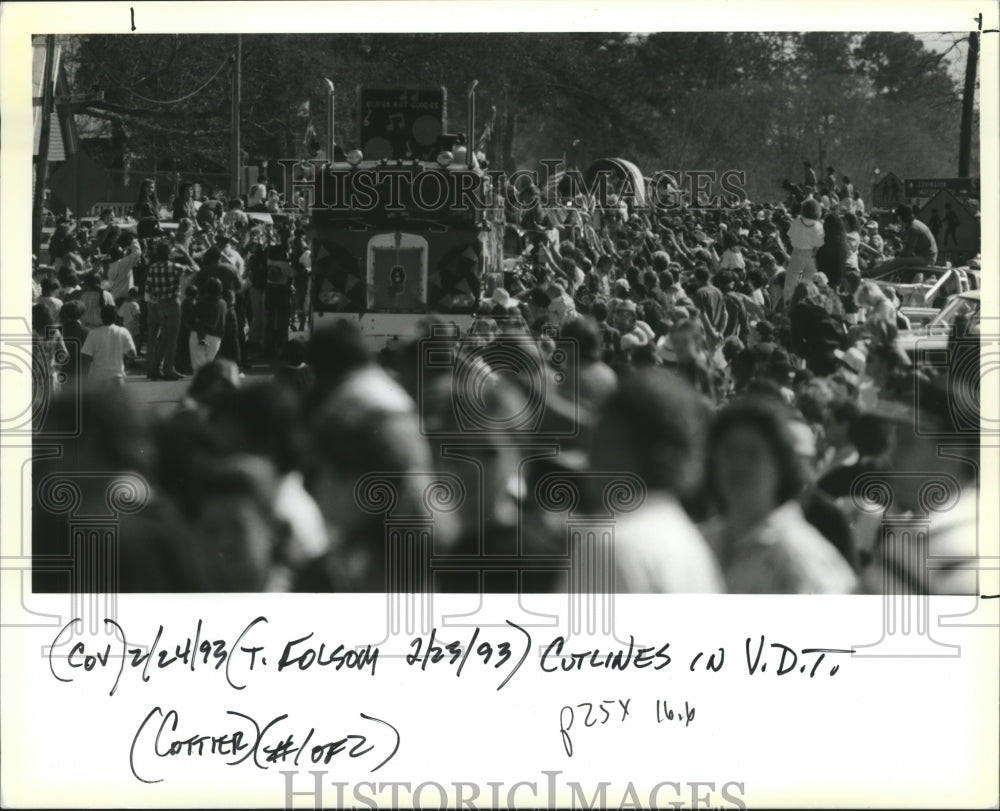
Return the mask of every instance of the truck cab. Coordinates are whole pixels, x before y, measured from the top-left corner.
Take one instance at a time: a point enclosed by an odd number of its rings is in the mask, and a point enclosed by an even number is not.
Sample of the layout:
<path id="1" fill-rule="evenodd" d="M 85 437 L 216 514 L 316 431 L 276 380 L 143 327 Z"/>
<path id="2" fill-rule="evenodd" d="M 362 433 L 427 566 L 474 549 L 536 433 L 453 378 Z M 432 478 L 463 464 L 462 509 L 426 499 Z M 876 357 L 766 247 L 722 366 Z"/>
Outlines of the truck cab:
<path id="1" fill-rule="evenodd" d="M 427 103 L 432 91 L 400 91 L 398 96 L 381 89 L 373 99 L 396 106 L 375 106 L 396 127 L 409 128 L 410 137 L 400 144 L 362 130 L 359 139 L 376 157 L 357 150 L 332 149 L 335 160 L 317 165 L 313 174 L 310 206 L 311 268 L 308 306 L 310 327 L 316 329 L 339 320 L 355 320 L 371 348 L 380 350 L 414 333 L 420 321 L 435 313 L 464 331 L 471 326 L 482 292 L 486 275 L 503 271 L 503 208 L 492 203 L 488 176 L 458 142 L 458 136 L 443 134 L 444 122 L 434 120 Z M 372 121 L 363 104 L 361 120 Z"/>

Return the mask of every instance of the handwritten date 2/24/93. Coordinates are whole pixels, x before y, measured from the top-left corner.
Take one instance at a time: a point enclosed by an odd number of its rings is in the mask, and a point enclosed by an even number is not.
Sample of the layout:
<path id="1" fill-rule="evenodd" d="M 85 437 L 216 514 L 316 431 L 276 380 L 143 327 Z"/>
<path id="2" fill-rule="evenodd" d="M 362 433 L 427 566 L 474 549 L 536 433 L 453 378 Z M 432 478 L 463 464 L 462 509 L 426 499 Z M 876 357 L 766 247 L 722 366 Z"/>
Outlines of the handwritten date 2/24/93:
<path id="1" fill-rule="evenodd" d="M 505 626 L 469 629 L 457 639 L 443 639 L 436 630 L 411 638 L 408 645 L 391 653 L 374 644 L 358 645 L 319 641 L 313 632 L 269 646 L 261 636 L 269 620 L 261 615 L 248 623 L 233 641 L 209 635 L 201 618 L 189 634 L 173 640 L 161 625 L 148 645 L 135 644 L 114 619 L 103 620 L 113 640 L 96 640 L 79 634 L 84 620 L 75 618 L 58 631 L 48 651 L 48 663 L 52 678 L 67 684 L 85 675 L 107 673 L 112 697 L 116 693 L 125 670 L 140 672 L 142 682 L 149 682 L 152 674 L 163 669 L 220 671 L 231 688 L 243 691 L 255 670 L 272 669 L 278 673 L 322 669 L 328 672 L 364 673 L 374 678 L 380 658 L 401 659 L 406 666 L 422 671 L 449 670 L 457 677 L 474 670 L 497 673 L 499 691 L 519 672 L 534 648 L 530 631 L 508 620 Z M 667 643 L 647 646 L 638 644 L 632 635 L 628 642 L 594 648 L 574 637 L 556 636 L 538 647 L 537 666 L 542 673 L 567 675 L 587 671 L 661 671 L 686 666 L 692 672 L 717 673 L 731 663 L 726 648 L 680 652 Z M 835 676 L 841 666 L 827 656 L 852 653 L 851 649 L 823 648 L 796 648 L 760 637 L 744 639 L 746 675 L 758 678 Z"/>

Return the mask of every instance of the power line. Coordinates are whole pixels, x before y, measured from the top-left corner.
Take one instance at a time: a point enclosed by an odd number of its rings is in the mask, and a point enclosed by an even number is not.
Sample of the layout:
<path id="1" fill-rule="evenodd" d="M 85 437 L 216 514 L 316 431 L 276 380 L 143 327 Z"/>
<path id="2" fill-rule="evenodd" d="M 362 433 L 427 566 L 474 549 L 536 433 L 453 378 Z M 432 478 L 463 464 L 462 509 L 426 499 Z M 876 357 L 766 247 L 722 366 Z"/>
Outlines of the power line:
<path id="1" fill-rule="evenodd" d="M 199 93 L 203 90 L 214 80 L 230 61 L 228 56 L 219 67 L 205 83 L 193 92 L 179 98 L 167 101 L 150 99 L 134 91 L 131 91 L 132 95 L 147 103 L 169 105 L 180 103 L 191 98 Z"/>

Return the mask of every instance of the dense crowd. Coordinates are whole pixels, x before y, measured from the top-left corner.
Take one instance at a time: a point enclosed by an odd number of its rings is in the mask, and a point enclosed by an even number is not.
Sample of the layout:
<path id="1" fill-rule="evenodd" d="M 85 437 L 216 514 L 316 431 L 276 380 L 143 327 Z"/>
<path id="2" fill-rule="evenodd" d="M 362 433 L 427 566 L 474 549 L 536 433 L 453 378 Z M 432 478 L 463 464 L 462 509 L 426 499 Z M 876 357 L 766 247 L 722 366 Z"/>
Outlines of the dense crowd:
<path id="1" fill-rule="evenodd" d="M 710 211 L 687 204 L 658 214 L 620 201 L 597 212 L 584 199 L 554 202 L 530 184 L 516 191 L 522 208 L 508 212 L 510 253 L 502 278 L 489 279 L 470 331 L 461 335 L 438 328 L 445 320 L 430 314 L 413 337 L 375 355 L 348 321 L 301 338 L 311 262 L 303 224 L 262 184 L 244 200 L 196 199 L 184 187 L 165 218 L 150 183 L 144 187 L 129 231 L 106 215 L 88 234 L 61 221 L 50 243 L 52 266 L 35 268 L 34 329 L 39 431 L 60 431 L 80 413 L 86 427 L 59 460 L 36 461 L 36 481 L 49 470 L 134 472 L 150 483 L 151 504 L 120 524 L 122 591 L 380 591 L 387 588 L 386 514 L 368 510 L 356 488 L 372 472 L 394 479 L 399 513 L 418 511 L 429 473 L 453 474 L 465 490 L 456 510 L 434 512 L 435 548 L 442 555 L 565 556 L 566 512 L 552 509 L 541 490 L 554 474 L 585 482 L 630 470 L 643 482 L 642 506 L 615 517 L 614 582 L 618 592 L 844 593 L 882 590 L 885 570 L 905 588 L 973 593 L 969 570 L 927 573 L 903 555 L 886 570 L 879 527 L 890 515 L 922 512 L 920 475 L 945 474 L 961 484 L 958 502 L 931 539 L 952 556 L 976 554 L 975 434 L 965 456 L 937 457 L 941 435 L 967 436 L 952 404 L 977 399 L 978 343 L 959 319 L 948 341 L 948 364 L 921 368 L 896 342 L 908 325 L 900 296 L 868 278 L 888 268 L 937 263 L 935 235 L 902 205 L 893 224 L 880 225 L 846 177 L 817 180 L 807 165 L 805 183 L 783 183 L 786 200 Z M 560 567 L 515 575 L 443 565 L 432 582 L 440 590 L 547 591 L 566 587 Z M 149 379 L 191 378 L 185 398 L 169 416 L 151 418 L 132 407 L 122 382 L 143 353 Z M 65 548 L 65 519 L 35 505 L 35 555 Z M 856 486 L 864 474 L 898 475 L 880 513 L 863 509 Z M 262 380 L 243 374 L 258 358 L 271 364 L 274 375 Z M 426 363 L 429 345 L 450 350 L 448 366 Z M 581 511 L 599 509 L 600 495 L 583 486 Z M 82 400 L 59 395 L 85 377 Z M 530 448 L 532 441 L 560 446 L 556 456 Z M 277 214 L 268 225 L 253 219 L 254 212 Z"/>

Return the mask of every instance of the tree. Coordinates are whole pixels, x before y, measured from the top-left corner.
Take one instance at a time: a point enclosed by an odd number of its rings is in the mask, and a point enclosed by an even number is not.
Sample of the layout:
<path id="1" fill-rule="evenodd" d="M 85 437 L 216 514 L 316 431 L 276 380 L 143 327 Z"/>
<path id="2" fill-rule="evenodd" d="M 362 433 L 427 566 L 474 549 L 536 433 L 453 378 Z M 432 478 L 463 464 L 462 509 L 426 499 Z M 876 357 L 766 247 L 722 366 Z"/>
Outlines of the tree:
<path id="1" fill-rule="evenodd" d="M 357 146 L 357 86 L 446 86 L 450 132 L 466 129 L 465 89 L 478 78 L 476 139 L 493 106 L 497 112 L 487 152 L 493 167 L 534 168 L 540 159 L 570 157 L 581 163 L 613 155 L 631 158 L 647 175 L 659 169 L 744 169 L 752 196 L 772 197 L 783 177 L 796 177 L 803 159 L 827 161 L 859 182 L 870 177 L 874 167 L 919 175 L 942 171 L 957 161 L 959 93 L 947 70 L 947 54 L 931 53 L 913 34 L 831 32 L 563 33 L 382 34 L 244 35 L 242 142 L 252 164 L 302 155 L 309 125 L 322 143 L 326 137 L 326 76 L 336 84 L 336 141 L 346 148 Z M 72 56 L 77 90 L 95 86 L 105 91 L 105 101 L 90 105 L 87 112 L 110 122 L 121 155 L 146 168 L 151 163 L 192 172 L 227 171 L 231 35 L 76 36 Z"/>

